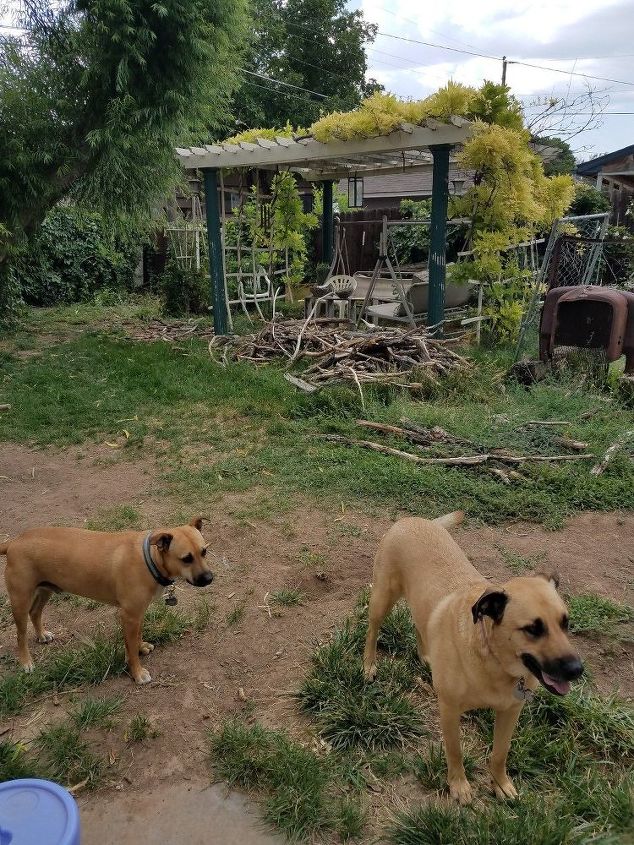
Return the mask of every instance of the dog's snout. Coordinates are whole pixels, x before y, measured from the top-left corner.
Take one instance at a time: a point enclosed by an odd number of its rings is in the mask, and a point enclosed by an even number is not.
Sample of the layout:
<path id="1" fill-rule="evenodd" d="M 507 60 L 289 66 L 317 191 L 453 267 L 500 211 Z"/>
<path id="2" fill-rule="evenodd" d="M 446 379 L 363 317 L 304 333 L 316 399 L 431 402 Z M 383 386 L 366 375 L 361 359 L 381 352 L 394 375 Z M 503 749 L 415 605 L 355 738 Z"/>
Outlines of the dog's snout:
<path id="1" fill-rule="evenodd" d="M 582 663 L 578 656 L 574 655 L 570 655 L 559 659 L 553 662 L 553 675 L 568 681 L 572 681 L 577 679 L 583 674 L 584 668 Z"/>
<path id="2" fill-rule="evenodd" d="M 204 587 L 209 585 L 212 583 L 214 576 L 210 571 L 205 571 L 198 575 L 194 581 L 194 585 L 198 587 Z"/>

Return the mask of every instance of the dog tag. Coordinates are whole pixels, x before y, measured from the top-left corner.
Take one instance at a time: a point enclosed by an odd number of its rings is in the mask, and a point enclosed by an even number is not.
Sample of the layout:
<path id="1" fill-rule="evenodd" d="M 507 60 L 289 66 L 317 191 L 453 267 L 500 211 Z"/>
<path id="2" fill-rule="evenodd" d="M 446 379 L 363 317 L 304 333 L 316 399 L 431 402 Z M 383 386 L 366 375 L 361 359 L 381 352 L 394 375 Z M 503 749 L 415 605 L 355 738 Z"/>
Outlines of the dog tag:
<path id="1" fill-rule="evenodd" d="M 166 605 L 171 606 L 175 606 L 178 602 L 177 597 L 173 594 L 169 594 L 171 595 L 166 595 L 164 600 Z"/>
<path id="2" fill-rule="evenodd" d="M 531 701 L 534 695 L 533 691 L 525 686 L 524 678 L 520 678 L 516 686 L 513 691 L 513 694 L 515 698 L 521 701 Z"/>

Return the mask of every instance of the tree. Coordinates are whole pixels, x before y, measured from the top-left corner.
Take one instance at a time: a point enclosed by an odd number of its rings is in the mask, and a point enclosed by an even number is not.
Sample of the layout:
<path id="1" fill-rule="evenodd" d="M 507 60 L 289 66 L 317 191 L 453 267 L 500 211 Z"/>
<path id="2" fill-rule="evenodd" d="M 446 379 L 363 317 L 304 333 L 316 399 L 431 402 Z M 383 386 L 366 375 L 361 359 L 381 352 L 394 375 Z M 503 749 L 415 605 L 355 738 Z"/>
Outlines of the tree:
<path id="1" fill-rule="evenodd" d="M 558 137 L 536 137 L 533 141 L 550 147 L 557 148 L 558 152 L 553 160 L 544 163 L 544 172 L 546 176 L 569 174 L 573 174 L 576 167 L 576 162 L 574 154 L 568 142 Z"/>
<path id="2" fill-rule="evenodd" d="M 227 125 L 229 100 L 236 85 L 236 70 L 246 32 L 245 0 L 31 0 L 22 0 L 21 33 L 0 42 L 0 309 L 10 287 L 9 259 L 40 226 L 47 212 L 62 199 L 73 198 L 109 215 L 147 216 L 171 190 L 181 174 L 173 149 Z"/>
<path id="3" fill-rule="evenodd" d="M 232 104 L 238 127 L 281 127 L 289 123 L 295 126 L 309 126 L 324 111 L 353 108 L 366 96 L 381 87 L 375 80 L 365 80 L 367 62 L 364 45 L 374 39 L 377 27 L 365 21 L 361 11 L 347 9 L 345 0 L 252 0 L 253 14 L 252 48 L 244 67 L 246 78 Z M 291 88 L 269 80 L 279 80 L 297 87 Z"/>
<path id="4" fill-rule="evenodd" d="M 576 183 L 574 197 L 568 211 L 570 215 L 587 215 L 604 213 L 611 210 L 611 204 L 608 196 L 593 186 L 585 183 Z"/>

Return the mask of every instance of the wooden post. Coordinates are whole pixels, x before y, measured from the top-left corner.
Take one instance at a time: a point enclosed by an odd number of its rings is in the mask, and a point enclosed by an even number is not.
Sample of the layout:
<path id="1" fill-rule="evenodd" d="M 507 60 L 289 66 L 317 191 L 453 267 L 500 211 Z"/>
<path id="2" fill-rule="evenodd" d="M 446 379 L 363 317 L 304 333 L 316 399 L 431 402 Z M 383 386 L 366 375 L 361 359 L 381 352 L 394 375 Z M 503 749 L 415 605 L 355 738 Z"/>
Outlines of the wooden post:
<path id="1" fill-rule="evenodd" d="M 446 262 L 446 239 L 448 195 L 449 156 L 451 145 L 443 144 L 430 146 L 433 158 L 433 175 L 430 238 L 429 269 L 429 297 L 428 324 L 434 326 L 441 324 L 444 317 Z M 435 333 L 442 336 L 442 324 Z"/>
<path id="2" fill-rule="evenodd" d="M 333 231 L 334 227 L 333 208 L 333 181 L 327 180 L 323 182 L 322 219 L 322 262 L 330 265 L 333 257 Z"/>
<path id="3" fill-rule="evenodd" d="M 225 293 L 222 250 L 220 215 L 218 193 L 218 170 L 204 168 L 204 178 L 206 213 L 209 253 L 209 263 L 213 312 L 214 331 L 216 335 L 225 335 L 227 331 L 227 303 Z"/>

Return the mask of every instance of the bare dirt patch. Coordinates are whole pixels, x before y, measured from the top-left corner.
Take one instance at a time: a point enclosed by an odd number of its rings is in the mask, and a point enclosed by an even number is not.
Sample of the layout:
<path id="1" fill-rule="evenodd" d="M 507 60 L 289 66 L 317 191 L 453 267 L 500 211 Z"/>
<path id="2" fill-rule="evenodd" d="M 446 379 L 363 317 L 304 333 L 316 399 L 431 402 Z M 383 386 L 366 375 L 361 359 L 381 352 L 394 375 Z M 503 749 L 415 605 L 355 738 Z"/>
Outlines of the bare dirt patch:
<path id="1" fill-rule="evenodd" d="M 191 779 L 198 783 L 209 776 L 205 732 L 235 714 L 257 719 L 267 726 L 290 729 L 297 737 L 313 741 L 306 721 L 298 715 L 292 696 L 305 672 L 316 641 L 324 638 L 350 613 L 361 587 L 370 581 L 377 541 L 390 524 L 388 515 L 301 503 L 289 510 L 263 509 L 261 492 L 228 496 L 207 506 L 211 521 L 204 530 L 213 552 L 214 585 L 203 592 L 213 608 L 208 627 L 201 633 L 189 632 L 176 644 L 158 648 L 144 660 L 155 683 L 138 689 L 127 676 L 110 679 L 87 695 L 124 697 L 122 708 L 112 729 L 97 736 L 100 751 L 108 761 L 103 787 L 81 799 L 94 820 L 98 803 L 134 800 L 134 796 L 164 795 L 171 783 Z M 0 538 L 40 523 L 80 524 L 108 505 L 134 502 L 147 526 L 164 519 L 174 505 L 164 498 L 148 497 L 155 481 L 151 464 L 127 462 L 122 454 L 97 450 L 32 450 L 4 444 L 0 450 Z M 502 579 L 512 574 L 501 558 L 500 547 L 558 568 L 565 592 L 596 592 L 620 602 L 631 602 L 634 583 L 633 549 L 634 514 L 587 513 L 570 520 L 563 531 L 550 532 L 528 524 L 494 528 L 469 525 L 457 531 L 459 541 L 482 574 Z M 634 696 L 634 651 L 631 645 L 577 638 L 581 652 L 589 661 L 601 691 L 619 690 L 623 695 Z M 46 610 L 47 626 L 57 634 L 52 649 L 90 637 L 98 624 L 116 632 L 118 623 L 113 609 L 90 609 L 59 601 Z M 0 727 L 14 740 L 31 736 L 34 722 L 40 727 L 71 707 L 84 692 L 42 700 Z M 159 735 L 136 744 L 127 741 L 126 730 L 131 718 L 140 713 L 148 717 Z M 301 605 L 283 608 L 271 603 L 271 592 L 285 588 L 302 592 Z M 178 587 L 179 610 L 192 612 L 203 598 L 203 593 L 182 585 Z M 13 625 L 7 620 L 0 627 L 0 655 L 15 653 Z M 45 646 L 34 646 L 34 657 L 39 659 Z"/>

